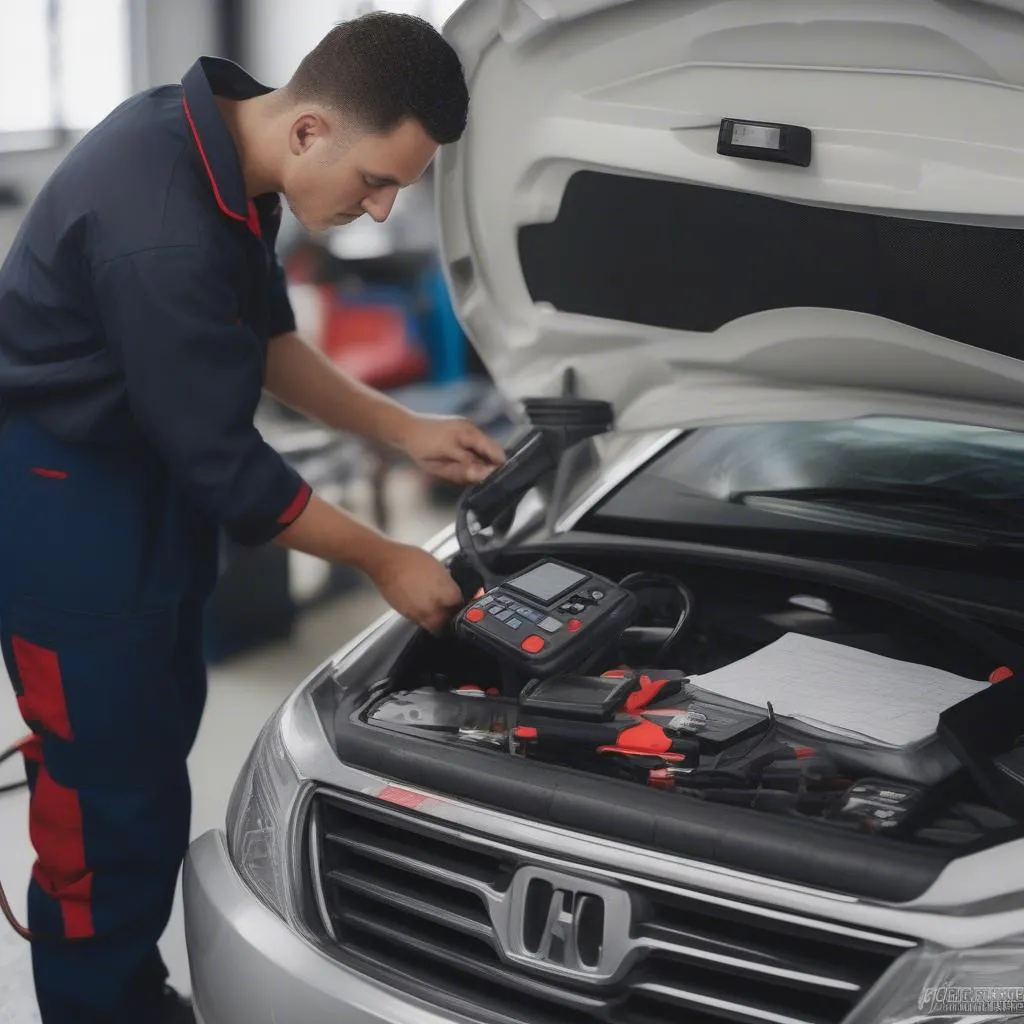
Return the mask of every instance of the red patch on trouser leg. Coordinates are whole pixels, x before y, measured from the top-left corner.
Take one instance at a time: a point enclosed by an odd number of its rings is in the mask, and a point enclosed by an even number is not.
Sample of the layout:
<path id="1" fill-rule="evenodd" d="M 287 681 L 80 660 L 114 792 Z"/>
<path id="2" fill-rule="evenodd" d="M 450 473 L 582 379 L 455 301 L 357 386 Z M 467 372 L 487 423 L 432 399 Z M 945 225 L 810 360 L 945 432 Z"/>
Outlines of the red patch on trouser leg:
<path id="1" fill-rule="evenodd" d="M 85 855 L 81 808 L 77 792 L 54 782 L 44 765 L 40 765 L 30 806 L 30 836 L 38 858 L 33 868 L 33 877 L 43 892 L 57 900 L 62 914 L 65 936 L 69 938 L 87 938 L 94 934 L 92 914 L 92 873 L 87 870 Z"/>
<path id="2" fill-rule="evenodd" d="M 37 855 L 32 876 L 43 892 L 57 901 L 61 910 L 65 937 L 84 938 L 94 935 L 92 915 L 92 875 L 86 864 L 81 807 L 77 791 L 56 782 L 49 773 L 45 764 L 43 735 L 35 735 L 21 746 L 24 756 L 35 768 L 35 782 L 30 803 L 30 836 Z M 18 701 L 23 718 L 40 733 L 67 742 L 73 739 L 59 659 L 56 652 L 13 635 L 12 646 L 21 692 Z"/>
<path id="3" fill-rule="evenodd" d="M 25 721 L 61 739 L 71 741 L 72 736 L 58 656 L 56 652 L 32 643 L 19 636 L 12 636 L 12 648 L 23 693 L 18 697 L 19 709 Z"/>
<path id="4" fill-rule="evenodd" d="M 26 762 L 36 765 L 41 764 L 43 759 L 43 751 L 42 738 L 38 735 L 32 734 L 20 743 L 18 748 Z"/>

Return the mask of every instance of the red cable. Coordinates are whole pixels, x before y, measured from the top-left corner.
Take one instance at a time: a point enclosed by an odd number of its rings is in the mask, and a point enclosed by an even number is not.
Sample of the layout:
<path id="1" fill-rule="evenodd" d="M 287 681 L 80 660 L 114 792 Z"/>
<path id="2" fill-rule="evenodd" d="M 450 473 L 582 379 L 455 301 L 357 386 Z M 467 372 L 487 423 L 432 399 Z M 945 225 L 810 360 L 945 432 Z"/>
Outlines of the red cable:
<path id="1" fill-rule="evenodd" d="M 38 937 L 27 928 L 20 924 L 14 914 L 1 881 L 0 884 L 0 911 L 15 932 L 23 939 L 29 942 L 36 941 Z M 0 754 L 0 764 L 19 752 L 21 752 L 35 737 L 31 734 Z"/>
<path id="2" fill-rule="evenodd" d="M 3 888 L 2 882 L 0 882 L 0 910 L 13 929 L 20 937 L 29 942 L 36 941 L 36 936 L 18 922 L 11 908 L 5 892 Z"/>

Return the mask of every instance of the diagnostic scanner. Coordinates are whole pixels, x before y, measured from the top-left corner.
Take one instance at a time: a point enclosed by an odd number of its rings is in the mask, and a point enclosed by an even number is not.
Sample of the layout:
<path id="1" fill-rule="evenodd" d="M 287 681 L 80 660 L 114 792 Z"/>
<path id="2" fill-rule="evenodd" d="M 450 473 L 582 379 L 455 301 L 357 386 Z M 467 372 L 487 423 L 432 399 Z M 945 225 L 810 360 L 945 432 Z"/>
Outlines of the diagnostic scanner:
<path id="1" fill-rule="evenodd" d="M 633 622 L 639 606 L 634 594 L 611 581 L 570 565 L 552 560 L 543 560 L 494 586 L 460 612 L 455 621 L 456 636 L 490 653 L 503 664 L 528 677 L 582 670 Z"/>

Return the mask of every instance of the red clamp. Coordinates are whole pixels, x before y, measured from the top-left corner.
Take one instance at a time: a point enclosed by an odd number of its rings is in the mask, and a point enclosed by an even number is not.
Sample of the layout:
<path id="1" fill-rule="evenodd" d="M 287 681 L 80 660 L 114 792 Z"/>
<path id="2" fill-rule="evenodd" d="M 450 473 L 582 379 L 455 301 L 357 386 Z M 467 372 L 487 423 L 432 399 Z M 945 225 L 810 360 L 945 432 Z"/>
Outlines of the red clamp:
<path id="1" fill-rule="evenodd" d="M 624 730 L 619 734 L 615 743 L 598 747 L 598 753 L 621 754 L 629 756 L 657 756 L 667 761 L 678 762 L 697 755 L 700 747 L 695 741 L 676 739 L 668 735 L 664 729 L 653 722 L 645 720 L 640 723 Z"/>
<path id="2" fill-rule="evenodd" d="M 624 709 L 628 714 L 638 714 L 656 701 L 677 695 L 684 690 L 687 679 L 686 674 L 676 671 L 660 672 L 656 675 L 642 674 L 638 686 L 628 697 Z"/>

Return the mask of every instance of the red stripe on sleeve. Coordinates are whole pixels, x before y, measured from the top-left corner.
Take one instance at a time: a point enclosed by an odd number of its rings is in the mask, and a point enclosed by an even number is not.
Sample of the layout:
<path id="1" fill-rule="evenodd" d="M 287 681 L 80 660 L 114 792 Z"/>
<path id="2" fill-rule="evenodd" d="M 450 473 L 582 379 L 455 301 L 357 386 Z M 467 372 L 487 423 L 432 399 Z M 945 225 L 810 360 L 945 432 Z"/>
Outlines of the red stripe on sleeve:
<path id="1" fill-rule="evenodd" d="M 292 524 L 305 509 L 312 496 L 312 491 L 309 485 L 304 482 L 293 500 L 280 516 L 277 520 L 278 524 L 287 526 Z"/>

